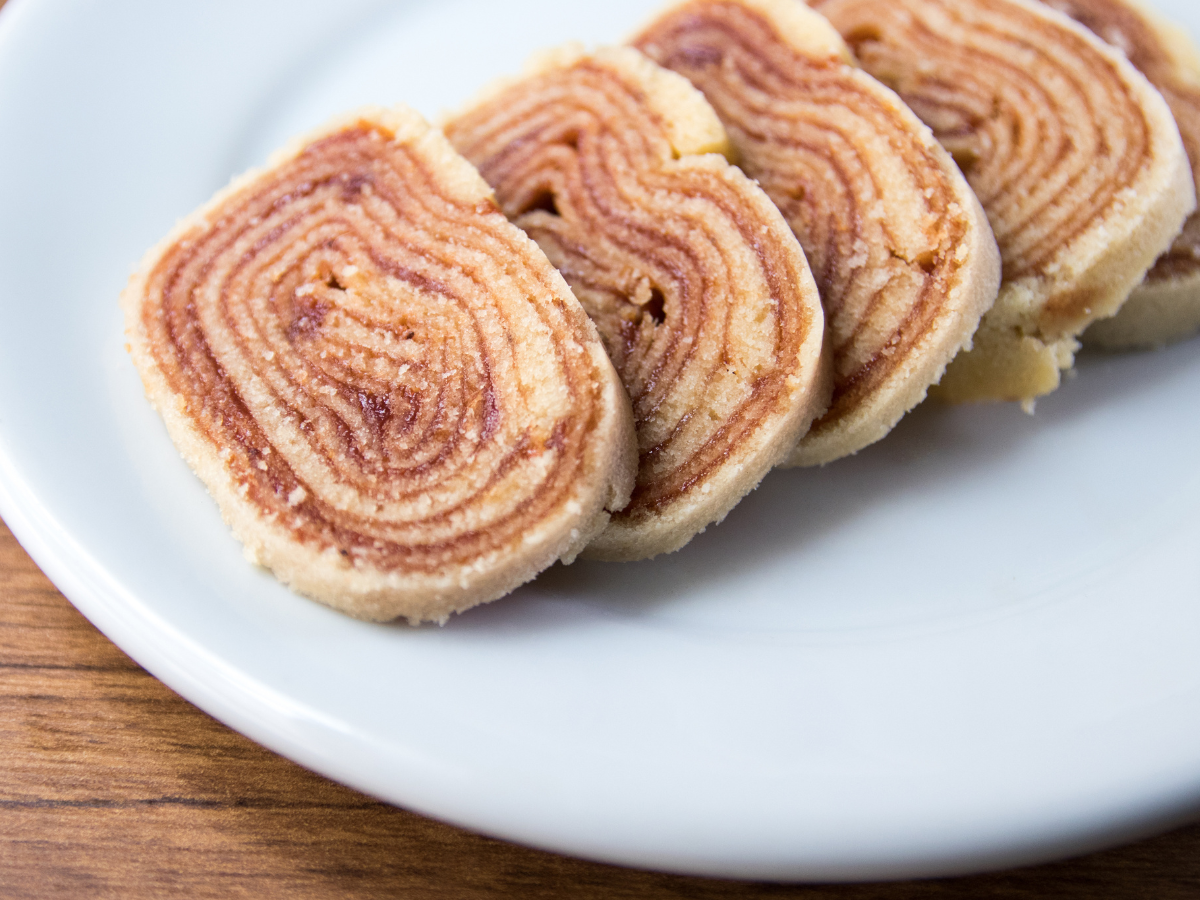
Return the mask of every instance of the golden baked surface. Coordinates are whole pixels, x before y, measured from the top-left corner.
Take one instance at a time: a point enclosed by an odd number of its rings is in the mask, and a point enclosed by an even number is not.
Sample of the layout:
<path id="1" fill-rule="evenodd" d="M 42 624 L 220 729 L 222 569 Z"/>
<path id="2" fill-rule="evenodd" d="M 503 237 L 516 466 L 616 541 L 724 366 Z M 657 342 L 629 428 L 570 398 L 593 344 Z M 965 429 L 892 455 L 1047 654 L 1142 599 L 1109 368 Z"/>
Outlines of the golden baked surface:
<path id="1" fill-rule="evenodd" d="M 632 427 L 626 401 L 591 323 L 543 254 L 499 212 L 479 176 L 414 114 L 401 110 L 368 110 L 335 123 L 223 192 L 151 252 L 123 296 L 130 347 L 148 392 L 184 455 L 208 486 L 249 555 L 301 592 L 359 617 L 436 619 L 507 592 L 564 554 L 574 554 L 626 499 L 632 475 Z"/>
<path id="2" fill-rule="evenodd" d="M 1028 0 L 816 0 L 811 4 L 831 20 L 868 71 L 895 89 L 955 156 L 987 212 L 1003 257 L 1004 281 L 999 300 L 982 324 L 974 352 L 957 359 L 943 384 L 950 399 L 1031 399 L 1058 386 L 1058 370 L 1071 366 L 1077 336 L 1091 321 L 1114 314 L 1160 253 L 1167 248 L 1194 205 L 1190 173 L 1177 130 L 1164 101 L 1123 58 L 1062 15 Z"/>
<path id="3" fill-rule="evenodd" d="M 997 294 L 999 265 L 995 244 L 978 204 L 950 157 L 895 94 L 853 66 L 840 36 L 819 16 L 792 0 L 693 0 L 670 7 L 635 36 L 633 43 L 662 65 L 684 75 L 703 92 L 728 129 L 740 166 L 763 187 L 784 214 L 804 248 L 818 284 L 827 317 L 835 368 L 832 406 L 802 442 L 793 462 L 818 464 L 854 452 L 882 437 L 908 409 L 915 405 L 970 336 Z"/>
<path id="4" fill-rule="evenodd" d="M 680 77 L 657 67 L 631 48 L 612 48 L 587 55 L 569 48 L 537 60 L 524 78 L 498 86 L 447 124 L 447 136 L 494 187 L 503 210 L 535 239 L 566 278 L 597 325 L 632 400 L 640 449 L 638 477 L 630 504 L 587 551 L 590 556 L 614 559 L 642 558 L 676 549 L 726 512 L 789 451 L 828 398 L 819 363 L 824 317 L 800 246 L 769 199 L 722 156 L 693 154 L 725 147 L 723 130 L 702 97 Z"/>

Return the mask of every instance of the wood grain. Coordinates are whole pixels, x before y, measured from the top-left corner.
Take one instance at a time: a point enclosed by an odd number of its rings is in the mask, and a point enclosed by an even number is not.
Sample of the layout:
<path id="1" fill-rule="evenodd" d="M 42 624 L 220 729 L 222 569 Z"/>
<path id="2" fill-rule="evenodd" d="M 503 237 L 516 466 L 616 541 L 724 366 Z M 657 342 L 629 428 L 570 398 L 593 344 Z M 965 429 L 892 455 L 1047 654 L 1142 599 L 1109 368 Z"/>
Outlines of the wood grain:
<path id="1" fill-rule="evenodd" d="M 4 898 L 161 898 L 165 897 L 414 898 L 439 900 L 587 898 L 657 900 L 749 900 L 753 898 L 840 898 L 844 900 L 915 900 L 919 898 L 1149 898 L 1175 900 L 1200 897 L 1200 826 L 1075 861 L 979 877 L 883 885 L 797 886 L 727 882 L 649 873 L 575 860 L 482 837 L 371 800 L 282 759 L 221 725 L 183 700 L 136 665 L 75 611 L 0 524 L 0 894 Z"/>

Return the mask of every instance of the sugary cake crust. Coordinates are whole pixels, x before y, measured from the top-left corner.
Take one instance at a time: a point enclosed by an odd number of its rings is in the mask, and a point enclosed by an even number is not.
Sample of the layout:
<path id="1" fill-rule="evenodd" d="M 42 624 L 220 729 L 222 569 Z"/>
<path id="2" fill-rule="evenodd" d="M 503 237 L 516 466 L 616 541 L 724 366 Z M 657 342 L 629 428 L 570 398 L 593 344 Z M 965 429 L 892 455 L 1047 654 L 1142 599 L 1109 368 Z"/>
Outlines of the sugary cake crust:
<path id="1" fill-rule="evenodd" d="M 1158 348 L 1194 335 L 1200 328 L 1200 269 L 1192 275 L 1163 281 L 1145 282 L 1136 288 L 1116 316 L 1093 323 L 1084 334 L 1083 341 L 1086 346 L 1113 350 Z"/>

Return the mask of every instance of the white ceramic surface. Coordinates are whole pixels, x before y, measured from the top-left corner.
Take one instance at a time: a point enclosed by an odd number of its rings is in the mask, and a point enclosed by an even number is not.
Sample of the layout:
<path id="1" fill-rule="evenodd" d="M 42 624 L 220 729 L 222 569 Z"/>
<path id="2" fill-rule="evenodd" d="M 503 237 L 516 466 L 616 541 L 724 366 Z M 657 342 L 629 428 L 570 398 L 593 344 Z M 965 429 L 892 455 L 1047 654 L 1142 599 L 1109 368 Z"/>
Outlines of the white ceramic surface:
<path id="1" fill-rule="evenodd" d="M 1084 359 L 1077 377 L 1027 416 L 1012 406 L 919 409 L 884 443 L 825 470 L 776 473 L 723 523 L 674 556 L 641 564 L 558 567 L 515 595 L 437 628 L 362 625 L 296 597 L 248 565 L 146 402 L 124 350 L 116 297 L 133 263 L 172 223 L 292 134 L 357 103 L 406 101 L 429 115 L 462 102 L 491 76 L 516 70 L 529 50 L 566 39 L 617 40 L 654 8 L 641 0 L 442 0 L 435 2 L 12 0 L 0 15 L 0 467 L 0 512 L 40 565 L 86 615 L 150 671 L 213 715 L 290 758 L 371 794 L 483 832 L 587 857 L 684 872 L 774 878 L 839 879 L 944 874 L 1050 858 L 1162 828 L 1200 809 L 1200 340 L 1154 354 Z M 1200 36 L 1200 10 L 1189 0 L 1158 3 Z"/>

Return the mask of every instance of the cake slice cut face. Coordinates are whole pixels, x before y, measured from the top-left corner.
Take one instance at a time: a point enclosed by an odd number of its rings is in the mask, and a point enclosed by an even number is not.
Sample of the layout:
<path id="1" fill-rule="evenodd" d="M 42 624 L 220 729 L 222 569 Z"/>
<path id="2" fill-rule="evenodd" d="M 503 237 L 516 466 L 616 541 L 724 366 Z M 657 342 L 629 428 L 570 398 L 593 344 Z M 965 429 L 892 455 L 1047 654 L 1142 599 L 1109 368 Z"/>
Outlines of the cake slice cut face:
<path id="1" fill-rule="evenodd" d="M 722 127 L 699 93 L 679 76 L 659 68 L 631 48 L 609 48 L 589 55 L 570 47 L 537 58 L 521 78 L 496 85 L 446 126 L 447 136 L 493 186 L 503 210 L 538 242 L 562 273 L 596 323 L 632 400 L 641 455 L 632 500 L 585 552 L 593 558 L 630 560 L 676 550 L 709 524 L 719 520 L 786 455 L 829 399 L 821 359 L 823 316 L 815 286 L 799 244 L 769 198 L 718 152 L 728 148 Z"/>
<path id="2" fill-rule="evenodd" d="M 1193 180 L 1200 183 L 1200 55 L 1192 39 L 1182 30 L 1132 0 L 1047 0 L 1047 4 L 1083 24 L 1098 36 L 1122 51 L 1162 94 L 1174 116 L 1192 167 Z M 1116 348 L 1159 346 L 1194 334 L 1200 327 L 1200 214 L 1193 213 L 1168 251 L 1160 257 L 1115 316 L 1092 324 L 1084 335 L 1085 344 Z"/>
<path id="3" fill-rule="evenodd" d="M 813 5 L 842 33 L 864 67 L 898 92 L 953 153 L 988 213 L 1001 250 L 1005 276 L 998 301 L 982 322 L 972 350 L 954 361 L 940 387 L 941 395 L 953 401 L 993 399 L 1030 401 L 1057 388 L 1061 370 L 1072 367 L 1078 336 L 1091 322 L 1114 315 L 1160 254 L 1169 248 L 1195 204 L 1191 172 L 1176 125 L 1164 100 L 1123 56 L 1066 16 L 1032 0 L 814 0 Z"/>
<path id="4" fill-rule="evenodd" d="M 999 256 L 983 211 L 950 156 L 896 94 L 853 65 L 844 42 L 828 22 L 796 0 L 688 0 L 665 9 L 632 42 L 660 64 L 684 75 L 704 93 L 728 130 L 740 166 L 760 183 L 784 214 L 804 248 L 818 284 L 827 318 L 836 374 L 831 407 L 803 440 L 791 460 L 795 464 L 824 463 L 857 451 L 883 437 L 907 411 L 920 402 L 976 328 L 983 313 L 995 300 L 999 282 Z"/>
<path id="5" fill-rule="evenodd" d="M 300 592 L 362 619 L 436 620 L 506 593 L 561 557 L 572 557 L 628 499 L 636 460 L 630 407 L 593 325 L 543 253 L 501 214 L 479 174 L 413 112 L 374 109 L 342 118 L 283 152 L 265 169 L 241 178 L 181 224 L 147 256 L 122 296 L 129 346 L 148 393 L 181 453 L 207 486 L 249 556 Z"/>

